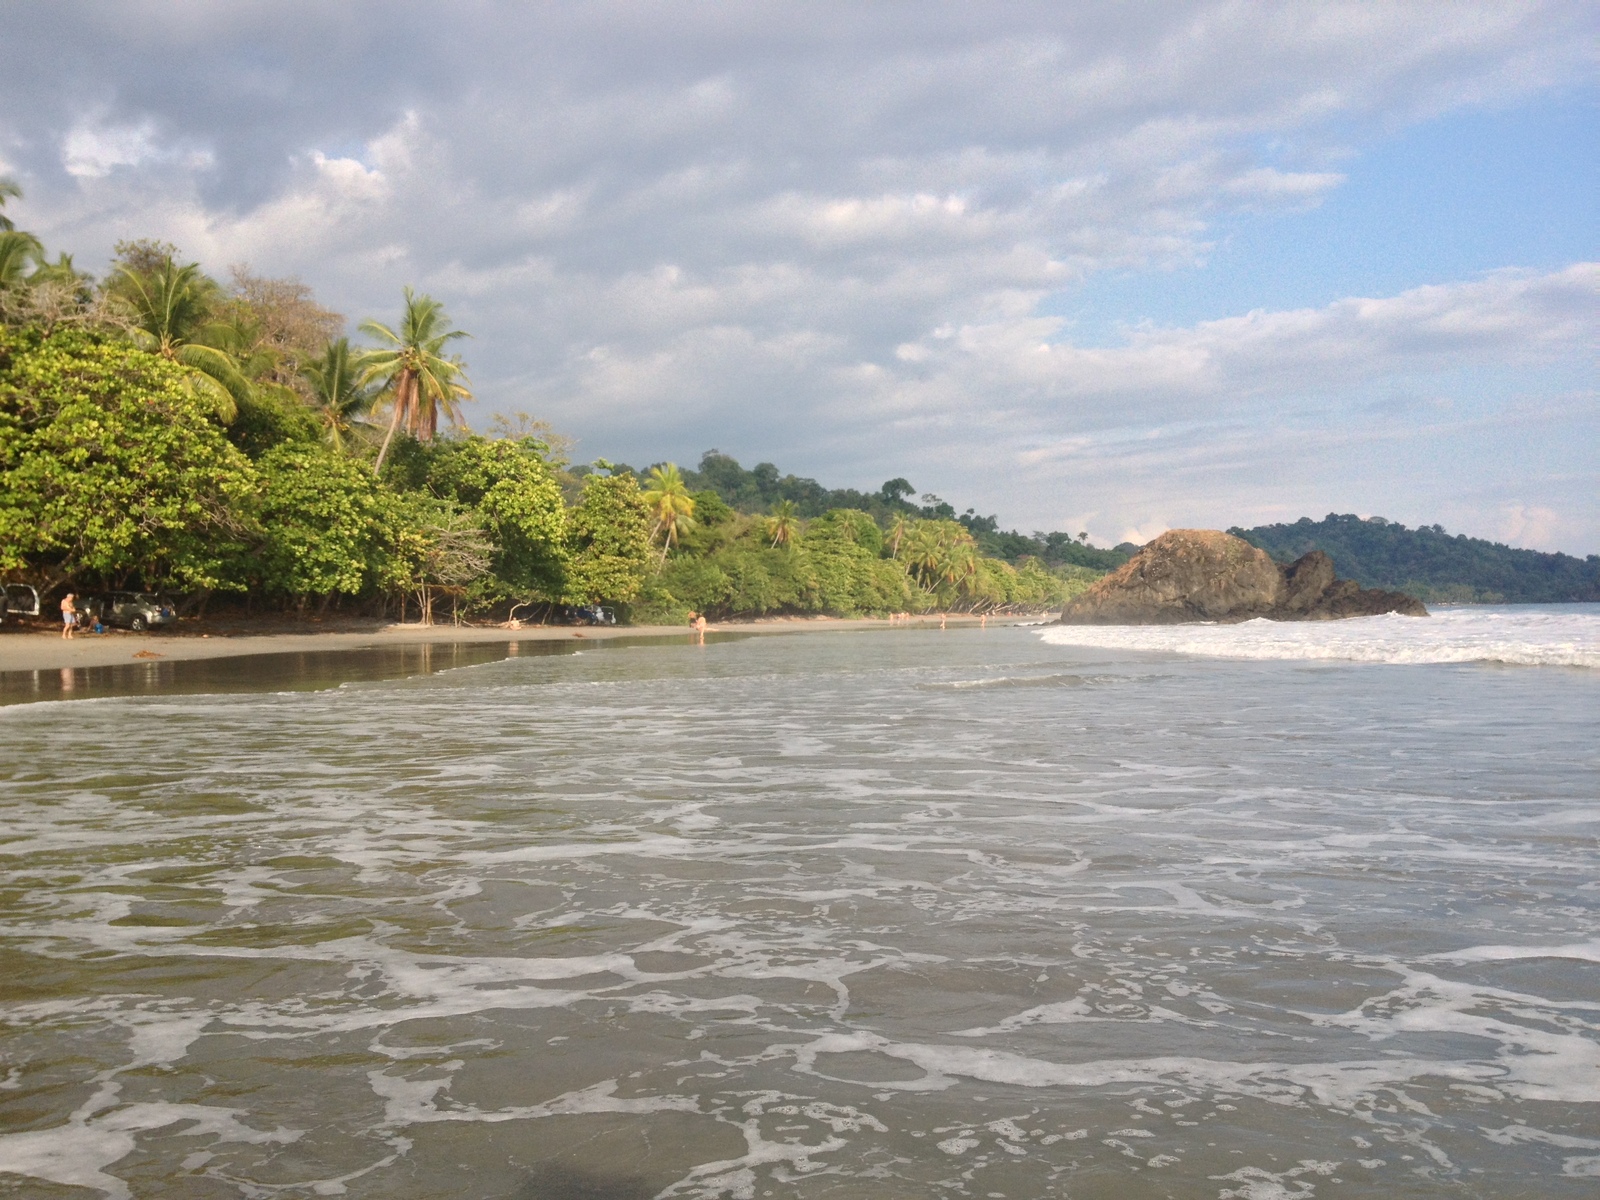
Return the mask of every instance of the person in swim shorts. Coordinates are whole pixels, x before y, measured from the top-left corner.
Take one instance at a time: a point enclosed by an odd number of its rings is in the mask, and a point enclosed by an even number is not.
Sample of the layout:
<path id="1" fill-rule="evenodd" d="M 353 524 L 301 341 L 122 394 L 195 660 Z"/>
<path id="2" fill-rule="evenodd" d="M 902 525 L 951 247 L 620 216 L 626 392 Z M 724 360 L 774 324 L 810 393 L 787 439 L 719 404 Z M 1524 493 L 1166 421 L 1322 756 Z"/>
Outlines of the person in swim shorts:
<path id="1" fill-rule="evenodd" d="M 78 613 L 75 602 L 76 598 L 75 593 L 68 592 L 63 598 L 60 605 L 63 623 L 63 629 L 62 638 L 71 639 L 74 635 L 78 622 Z"/>

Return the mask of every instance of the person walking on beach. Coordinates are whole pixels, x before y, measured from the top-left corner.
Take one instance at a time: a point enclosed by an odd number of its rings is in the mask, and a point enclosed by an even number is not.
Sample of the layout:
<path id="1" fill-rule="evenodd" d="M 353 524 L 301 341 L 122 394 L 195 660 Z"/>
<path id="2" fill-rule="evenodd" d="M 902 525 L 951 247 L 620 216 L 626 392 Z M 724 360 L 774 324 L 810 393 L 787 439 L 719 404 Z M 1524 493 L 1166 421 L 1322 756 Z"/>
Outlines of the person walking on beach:
<path id="1" fill-rule="evenodd" d="M 68 592 L 63 598 L 60 605 L 62 615 L 63 627 L 62 638 L 67 639 L 73 638 L 78 622 L 78 613 L 75 602 L 76 598 L 75 593 Z"/>

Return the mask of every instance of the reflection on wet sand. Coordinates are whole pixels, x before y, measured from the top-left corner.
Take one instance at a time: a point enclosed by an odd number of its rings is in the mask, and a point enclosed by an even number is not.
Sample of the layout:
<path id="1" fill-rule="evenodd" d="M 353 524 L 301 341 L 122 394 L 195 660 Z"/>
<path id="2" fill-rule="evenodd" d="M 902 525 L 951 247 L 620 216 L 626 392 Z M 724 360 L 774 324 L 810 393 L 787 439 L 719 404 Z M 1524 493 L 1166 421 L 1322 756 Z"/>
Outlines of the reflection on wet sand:
<path id="1" fill-rule="evenodd" d="M 0 705 L 41 701 L 139 695 L 301 691 L 315 691 L 347 683 L 376 681 L 428 674 L 512 658 L 536 658 L 571 654 L 591 649 L 616 649 L 668 643 L 669 638 L 621 638 L 601 640 L 420 643 L 345 650 L 288 652 L 205 659 L 152 661 L 103 666 L 11 671 L 0 671 Z M 742 634 L 711 634 L 711 641 L 737 640 Z"/>

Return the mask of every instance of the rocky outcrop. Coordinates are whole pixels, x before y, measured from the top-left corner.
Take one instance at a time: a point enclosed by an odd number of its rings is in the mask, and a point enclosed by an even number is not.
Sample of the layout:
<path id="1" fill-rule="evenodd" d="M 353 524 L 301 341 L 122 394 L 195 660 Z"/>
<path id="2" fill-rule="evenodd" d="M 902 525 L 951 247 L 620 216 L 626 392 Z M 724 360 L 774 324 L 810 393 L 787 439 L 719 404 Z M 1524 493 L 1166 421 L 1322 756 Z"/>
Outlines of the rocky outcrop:
<path id="1" fill-rule="evenodd" d="M 1241 538 L 1212 530 L 1173 530 L 1155 539 L 1119 570 L 1103 578 L 1064 607 L 1061 624 L 1167 624 L 1197 622 L 1235 622 L 1258 618 L 1281 620 L 1320 620 L 1389 613 L 1428 616 L 1422 602 L 1402 593 L 1360 588 L 1354 581 L 1336 579 L 1332 560 L 1323 552 L 1313 550 L 1286 568 Z"/>

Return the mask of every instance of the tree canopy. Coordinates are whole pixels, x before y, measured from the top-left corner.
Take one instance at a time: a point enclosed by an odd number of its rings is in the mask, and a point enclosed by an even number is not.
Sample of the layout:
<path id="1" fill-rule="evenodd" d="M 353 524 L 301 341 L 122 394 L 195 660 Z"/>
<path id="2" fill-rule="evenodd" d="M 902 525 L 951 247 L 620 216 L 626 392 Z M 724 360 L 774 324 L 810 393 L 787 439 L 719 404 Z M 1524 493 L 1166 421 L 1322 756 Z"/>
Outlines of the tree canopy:
<path id="1" fill-rule="evenodd" d="M 1330 554 L 1340 574 L 1368 587 L 1401 590 L 1430 602 L 1560 602 L 1600 600 L 1600 555 L 1581 559 L 1564 554 L 1517 549 L 1488 540 L 1448 534 L 1440 524 L 1412 529 L 1382 518 L 1330 513 L 1320 523 L 1304 517 L 1293 523 L 1228 530 L 1285 562 L 1316 549 Z"/>

